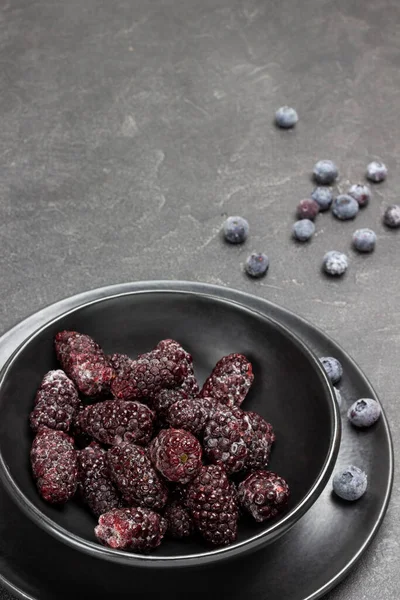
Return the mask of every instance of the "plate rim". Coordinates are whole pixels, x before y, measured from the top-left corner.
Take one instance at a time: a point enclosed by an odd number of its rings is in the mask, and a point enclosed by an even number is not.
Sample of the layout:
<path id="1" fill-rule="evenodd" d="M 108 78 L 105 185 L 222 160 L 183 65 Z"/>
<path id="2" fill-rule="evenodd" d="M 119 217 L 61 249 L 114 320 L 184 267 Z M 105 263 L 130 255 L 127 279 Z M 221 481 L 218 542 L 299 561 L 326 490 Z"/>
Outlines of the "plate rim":
<path id="1" fill-rule="evenodd" d="M 327 343 L 336 348 L 345 355 L 351 366 L 358 376 L 371 391 L 375 397 L 379 399 L 372 384 L 354 359 L 342 346 L 320 328 L 310 323 L 307 319 L 276 303 L 250 293 L 223 286 L 193 281 L 172 280 L 148 280 L 144 281 L 119 283 L 92 289 L 69 296 L 50 304 L 39 310 L 34 312 L 15 324 L 0 336 L 0 348 L 7 343 L 21 331 L 32 326 L 36 321 L 46 319 L 43 324 L 51 320 L 60 308 L 65 312 L 65 305 L 73 303 L 77 308 L 82 301 L 89 297 L 104 297 L 117 291 L 140 289 L 144 286 L 154 289 L 161 289 L 165 286 L 174 286 L 185 291 L 186 288 L 205 289 L 218 297 L 232 297 L 240 303 L 254 302 L 259 305 L 258 310 L 271 310 L 278 313 L 280 318 L 288 318 L 293 320 L 312 334 L 317 335 L 322 343 Z M 372 542 L 380 527 L 387 510 L 393 485 L 394 471 L 394 454 L 392 437 L 385 411 L 383 406 L 382 417 L 388 444 L 388 479 L 379 514 L 375 521 L 372 529 L 365 541 L 358 550 L 338 573 L 323 585 L 307 596 L 301 600 L 317 600 L 330 591 L 347 576 Z M 38 600 L 38 598 L 26 593 L 0 573 L 0 583 L 12 593 L 23 600 Z"/>

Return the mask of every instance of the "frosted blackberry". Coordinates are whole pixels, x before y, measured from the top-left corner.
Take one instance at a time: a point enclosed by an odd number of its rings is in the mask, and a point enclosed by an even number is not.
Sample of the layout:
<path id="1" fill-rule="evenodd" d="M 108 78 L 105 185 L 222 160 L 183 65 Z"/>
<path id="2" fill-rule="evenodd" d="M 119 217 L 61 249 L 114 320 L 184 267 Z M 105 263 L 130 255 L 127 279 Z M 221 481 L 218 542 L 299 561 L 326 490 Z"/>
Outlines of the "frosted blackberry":
<path id="1" fill-rule="evenodd" d="M 154 351 L 142 355 L 135 360 L 128 359 L 121 363 L 120 368 L 116 370 L 116 375 L 111 386 L 111 391 L 115 398 L 125 400 L 145 398 L 153 399 L 163 388 L 174 388 L 181 384 L 187 374 L 187 367 L 182 361 L 178 362 L 170 359 L 163 354 L 161 350 L 152 350 Z"/>
<path id="2" fill-rule="evenodd" d="M 247 443 L 248 451 L 245 467 L 247 471 L 253 471 L 267 468 L 270 457 L 272 446 L 276 438 L 271 424 L 258 414 L 252 411 L 248 411 L 244 413 L 251 426 L 251 434 L 250 439 Z"/>
<path id="3" fill-rule="evenodd" d="M 283 478 L 272 472 L 260 470 L 253 473 L 238 485 L 238 499 L 241 506 L 258 522 L 273 518 L 280 514 L 286 507 L 289 499 L 290 493 L 288 484 Z"/>
<path id="4" fill-rule="evenodd" d="M 41 427 L 33 442 L 30 455 L 33 475 L 37 485 L 39 492 L 43 499 L 52 504 L 62 504 L 67 502 L 74 494 L 76 490 L 78 481 L 78 470 L 77 453 L 74 448 L 73 439 L 63 432 L 49 429 L 45 427 Z"/>
<path id="5" fill-rule="evenodd" d="M 194 524 L 188 510 L 183 505 L 178 502 L 172 502 L 166 509 L 164 513 L 164 517 L 167 522 L 167 535 L 173 538 L 182 539 L 190 536 L 194 530 Z"/>
<path id="6" fill-rule="evenodd" d="M 127 442 L 131 442 L 142 445 L 146 445 L 151 439 L 153 432 L 155 417 L 155 413 L 146 406 L 136 401 L 116 400 L 108 400 L 103 402 L 87 406 L 79 412 L 75 424 L 76 430 L 80 433 L 85 433 L 103 444 L 112 445 L 118 444 L 122 441 Z"/>
<path id="7" fill-rule="evenodd" d="M 235 488 L 229 480 L 223 468 L 216 465 L 208 465 L 201 468 L 200 472 L 187 487 L 185 503 L 193 519 L 196 528 L 205 540 L 215 546 L 223 546 L 235 542 L 237 535 L 238 508 Z"/>
<path id="8" fill-rule="evenodd" d="M 201 446 L 197 438 L 187 431 L 176 429 L 167 429 L 161 431 L 156 438 L 154 438 L 149 447 L 149 456 L 154 466 L 167 480 L 178 483 L 185 484 L 195 477 L 201 468 L 202 450 Z"/>
<path id="9" fill-rule="evenodd" d="M 114 509 L 100 516 L 98 524 L 95 529 L 95 535 L 103 544 L 112 548 L 122 550 L 127 549 L 134 550 L 138 552 L 147 552 L 158 547 L 161 543 L 167 528 L 167 523 L 165 519 L 156 513 L 148 509 L 141 507 Z"/>
<path id="10" fill-rule="evenodd" d="M 119 508 L 121 503 L 119 493 L 112 482 L 110 476 L 106 452 L 99 444 L 93 441 L 90 445 L 78 453 L 79 477 L 79 489 L 83 499 L 95 516 L 99 516 L 114 508 Z"/>
<path id="11" fill-rule="evenodd" d="M 182 362 L 187 372 L 183 380 L 180 385 L 180 389 L 188 395 L 193 397 L 197 395 L 199 391 L 199 386 L 194 373 L 193 362 L 192 355 L 183 348 L 176 340 L 170 339 L 164 339 L 158 343 L 157 348 L 171 360 L 177 363 Z"/>
<path id="12" fill-rule="evenodd" d="M 73 383 L 62 370 L 52 370 L 45 375 L 35 397 L 34 407 L 30 415 L 30 424 L 32 429 L 36 432 L 42 426 L 57 430 L 68 431 L 80 405 L 80 402 L 76 388 Z"/>
<path id="13" fill-rule="evenodd" d="M 109 393 L 111 383 L 114 377 L 114 371 L 107 357 L 99 345 L 89 336 L 73 331 L 61 331 L 55 337 L 55 347 L 57 358 L 66 374 L 70 377 L 80 392 L 85 395 L 94 398 L 100 399 Z"/>
<path id="14" fill-rule="evenodd" d="M 244 400 L 249 390 L 254 379 L 251 364 L 244 355 L 234 353 L 220 359 L 214 368 L 211 374 L 205 382 L 201 391 L 201 396 L 214 399 L 229 406 L 235 405 L 240 406 Z"/>
<path id="15" fill-rule="evenodd" d="M 172 405 L 168 411 L 166 418 L 167 423 L 172 427 L 178 429 L 183 429 L 190 432 L 197 437 L 201 437 L 205 426 L 211 415 L 213 409 L 221 404 L 213 399 L 206 398 L 192 399 L 181 400 Z"/>
<path id="16" fill-rule="evenodd" d="M 107 455 L 111 478 L 121 494 L 124 501 L 127 505 L 139 505 L 157 510 L 163 508 L 167 501 L 168 491 L 164 483 L 153 467 L 145 450 L 133 444 L 122 443 L 119 445 L 115 446 L 108 450 Z"/>

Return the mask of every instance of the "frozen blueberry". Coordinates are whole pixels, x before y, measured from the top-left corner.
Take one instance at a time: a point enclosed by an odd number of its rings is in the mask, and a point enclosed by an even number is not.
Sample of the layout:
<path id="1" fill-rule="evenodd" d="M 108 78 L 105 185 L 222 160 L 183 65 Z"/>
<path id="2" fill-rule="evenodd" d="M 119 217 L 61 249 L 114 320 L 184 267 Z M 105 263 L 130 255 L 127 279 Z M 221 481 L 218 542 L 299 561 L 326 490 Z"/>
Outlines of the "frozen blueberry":
<path id="1" fill-rule="evenodd" d="M 396 228 L 400 227 L 400 205 L 391 205 L 386 209 L 383 217 L 383 221 L 385 225 L 391 228 Z"/>
<path id="2" fill-rule="evenodd" d="M 343 369 L 341 364 L 336 358 L 332 357 L 321 357 L 320 360 L 325 371 L 332 383 L 335 384 L 339 382 L 343 374 Z"/>
<path id="3" fill-rule="evenodd" d="M 296 213 L 299 219 L 307 219 L 314 220 L 318 214 L 320 209 L 318 204 L 315 200 L 309 199 L 304 199 L 299 202 L 296 211 Z"/>
<path id="4" fill-rule="evenodd" d="M 372 252 L 375 247 L 377 237 L 375 233 L 370 229 L 366 228 L 362 228 L 355 231 L 352 237 L 354 247 L 360 252 Z"/>
<path id="5" fill-rule="evenodd" d="M 356 401 L 349 409 L 347 415 L 350 422 L 355 426 L 361 428 L 367 428 L 374 424 L 379 419 L 381 412 L 380 404 L 375 400 L 370 398 L 363 398 Z"/>
<path id="6" fill-rule="evenodd" d="M 358 500 L 365 492 L 367 488 L 367 477 L 366 473 L 356 466 L 350 465 L 344 469 L 336 472 L 333 479 L 333 490 L 339 497 L 345 500 L 352 501 Z"/>
<path id="7" fill-rule="evenodd" d="M 302 219 L 294 223 L 292 231 L 293 231 L 293 236 L 299 241 L 303 242 L 309 240 L 315 232 L 315 225 L 311 220 L 307 219 Z"/>
<path id="8" fill-rule="evenodd" d="M 313 175 L 316 182 L 322 185 L 329 185 L 333 183 L 337 179 L 338 175 L 338 169 L 336 165 L 330 160 L 319 160 L 315 165 L 313 171 Z"/>
<path id="9" fill-rule="evenodd" d="M 228 242 L 233 243 L 243 243 L 247 239 L 249 231 L 249 225 L 247 221 L 243 218 L 239 216 L 233 216 L 227 218 L 223 225 L 223 230 L 225 238 Z"/>
<path id="10" fill-rule="evenodd" d="M 344 274 L 348 267 L 348 260 L 347 256 L 343 253 L 336 251 L 330 251 L 325 254 L 323 261 L 323 268 L 326 273 L 330 275 L 337 276 Z"/>
<path id="11" fill-rule="evenodd" d="M 287 129 L 294 127 L 298 120 L 298 115 L 296 111 L 292 108 L 287 106 L 282 106 L 276 111 L 275 118 L 276 125 L 281 128 Z"/>
<path id="12" fill-rule="evenodd" d="M 353 219 L 357 214 L 359 210 L 359 204 L 353 197 L 343 194 L 336 197 L 333 202 L 332 207 L 332 212 L 338 219 L 343 220 Z"/>
<path id="13" fill-rule="evenodd" d="M 334 386 L 335 397 L 336 395 L 336 400 L 340 409 L 341 405 L 342 407 L 342 396 L 340 390 L 335 387 Z"/>
<path id="14" fill-rule="evenodd" d="M 264 275 L 267 271 L 269 267 L 269 260 L 267 256 L 263 253 L 257 253 L 253 252 L 246 260 L 245 269 L 248 275 L 252 277 L 260 277 Z"/>
<path id="15" fill-rule="evenodd" d="M 381 182 L 385 180 L 387 176 L 387 168 L 384 163 L 377 161 L 373 161 L 367 166 L 366 177 L 371 181 L 377 183 Z"/>
<path id="16" fill-rule="evenodd" d="M 320 208 L 320 211 L 328 210 L 332 202 L 333 197 L 331 188 L 326 187 L 316 187 L 311 195 L 312 199 L 317 202 Z"/>
<path id="17" fill-rule="evenodd" d="M 371 191 L 368 185 L 361 184 L 355 184 L 350 187 L 348 191 L 348 195 L 354 198 L 358 203 L 360 207 L 366 206 L 369 202 L 371 198 Z"/>

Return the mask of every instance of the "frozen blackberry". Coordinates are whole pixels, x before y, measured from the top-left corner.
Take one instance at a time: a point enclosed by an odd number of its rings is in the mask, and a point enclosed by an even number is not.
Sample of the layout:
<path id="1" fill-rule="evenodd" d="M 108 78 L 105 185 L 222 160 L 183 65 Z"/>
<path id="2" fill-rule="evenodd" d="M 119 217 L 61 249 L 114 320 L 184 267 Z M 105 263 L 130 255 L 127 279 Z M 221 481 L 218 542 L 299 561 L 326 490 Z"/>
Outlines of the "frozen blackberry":
<path id="1" fill-rule="evenodd" d="M 188 484 L 186 494 L 186 505 L 193 519 L 196 528 L 206 541 L 216 546 L 228 545 L 236 540 L 237 534 L 238 508 L 235 489 L 229 480 L 223 468 L 216 465 L 208 465 L 201 468 L 200 472 L 193 481 Z"/>
<path id="2" fill-rule="evenodd" d="M 377 161 L 372 161 L 367 167 L 366 175 L 367 179 L 375 183 L 381 182 L 385 180 L 387 176 L 387 168 L 384 163 Z"/>
<path id="3" fill-rule="evenodd" d="M 163 421 L 165 420 L 168 414 L 170 407 L 179 401 L 188 401 L 188 394 L 180 387 L 178 388 L 163 389 L 152 399 L 151 404 L 152 408 L 156 413 L 159 418 Z"/>
<path id="4" fill-rule="evenodd" d="M 393 228 L 400 228 L 400 205 L 392 205 L 388 206 L 384 213 L 383 219 L 383 223 L 388 227 Z"/>
<path id="5" fill-rule="evenodd" d="M 223 225 L 223 231 L 225 239 L 229 242 L 234 244 L 243 243 L 247 239 L 249 231 L 249 225 L 246 219 L 239 216 L 233 216 L 227 218 Z"/>
<path id="6" fill-rule="evenodd" d="M 178 363 L 182 362 L 186 368 L 187 372 L 179 388 L 191 396 L 196 396 L 199 392 L 199 386 L 194 373 L 193 362 L 192 355 L 183 348 L 176 340 L 170 339 L 164 339 L 159 342 L 156 348 L 164 354 L 171 360 Z"/>
<path id="7" fill-rule="evenodd" d="M 353 403 L 348 411 L 347 415 L 350 422 L 355 426 L 361 428 L 366 428 L 371 426 L 379 420 L 381 413 L 381 409 L 379 403 L 375 400 L 371 398 L 362 398 Z"/>
<path id="8" fill-rule="evenodd" d="M 237 419 L 229 409 L 220 408 L 222 409 L 215 409 L 211 418 L 207 423 L 204 432 L 203 444 L 205 453 L 210 462 L 222 466 L 228 474 L 236 473 L 242 471 L 245 466 L 248 453 L 248 449 L 244 438 L 242 434 L 243 424 L 241 420 Z"/>
<path id="9" fill-rule="evenodd" d="M 366 473 L 359 468 L 353 465 L 351 465 L 343 469 L 337 471 L 334 476 L 332 482 L 334 492 L 341 498 L 348 501 L 357 501 L 366 491 L 368 482 Z"/>
<path id="10" fill-rule="evenodd" d="M 235 405 L 240 406 L 244 400 L 249 390 L 254 379 L 251 364 L 244 355 L 240 354 L 234 353 L 220 359 L 215 366 L 211 374 L 205 382 L 201 391 L 201 396 L 214 399 L 229 406 Z"/>
<path id="11" fill-rule="evenodd" d="M 132 359 L 128 355 L 119 353 L 115 353 L 107 356 L 109 362 L 116 373 L 117 373 L 129 367 L 132 361 Z"/>
<path id="12" fill-rule="evenodd" d="M 369 186 L 362 184 L 355 184 L 350 187 L 348 191 L 348 195 L 354 198 L 359 204 L 360 208 L 364 207 L 368 204 L 370 200 L 372 195 Z"/>
<path id="13" fill-rule="evenodd" d="M 282 106 L 276 111 L 275 116 L 275 122 L 277 126 L 281 128 L 288 129 L 294 127 L 298 121 L 298 116 L 296 110 L 290 107 L 286 106 Z"/>
<path id="14" fill-rule="evenodd" d="M 167 501 L 168 491 L 164 483 L 153 467 L 144 448 L 124 442 L 108 450 L 107 455 L 111 478 L 121 494 L 124 501 L 127 505 L 139 505 L 157 510 L 163 508 Z"/>
<path id="15" fill-rule="evenodd" d="M 114 376 L 114 371 L 108 359 L 98 344 L 89 336 L 73 331 L 61 331 L 55 337 L 55 347 L 57 358 L 66 374 L 71 378 L 80 392 L 85 395 L 94 398 L 101 398 L 110 392 L 110 386 Z"/>
<path id="16" fill-rule="evenodd" d="M 273 472 L 260 470 L 251 474 L 243 481 L 238 485 L 238 499 L 240 504 L 258 523 L 268 519 L 275 517 L 284 510 L 288 502 L 290 494 L 289 487 L 285 480 Z"/>
<path id="17" fill-rule="evenodd" d="M 39 492 L 43 499 L 50 503 L 58 504 L 62 504 L 68 501 L 74 494 L 76 490 L 78 481 L 78 470 L 77 453 L 74 448 L 73 439 L 63 432 L 52 430 L 42 425 L 33 442 L 30 455 L 33 475 L 37 485 Z"/>
<path id="18" fill-rule="evenodd" d="M 306 219 L 314 221 L 320 210 L 319 204 L 315 200 L 311 199 L 304 199 L 299 202 L 297 207 L 296 212 L 298 219 Z"/>
<path id="19" fill-rule="evenodd" d="M 337 179 L 338 175 L 338 169 L 336 165 L 330 160 L 319 160 L 315 165 L 313 171 L 313 175 L 315 180 L 318 184 L 325 185 L 329 185 L 333 183 Z"/>
<path id="20" fill-rule="evenodd" d="M 119 494 L 111 480 L 109 470 L 106 451 L 96 442 L 92 442 L 90 445 L 78 453 L 79 477 L 79 489 L 83 499 L 95 516 L 99 516 L 114 508 L 119 508 L 121 503 Z"/>
<path id="21" fill-rule="evenodd" d="M 201 446 L 197 438 L 187 431 L 176 429 L 165 429 L 160 432 L 156 438 L 154 438 L 149 447 L 149 455 L 154 467 L 169 481 L 185 484 L 189 482 L 198 472 L 201 466 L 202 450 Z"/>
<path id="22" fill-rule="evenodd" d="M 148 509 L 141 507 L 114 509 L 100 516 L 98 524 L 95 529 L 95 535 L 103 544 L 112 548 L 122 550 L 127 549 L 134 550 L 138 552 L 146 552 L 159 546 L 165 534 L 167 528 L 167 524 L 165 519 L 156 513 Z"/>
<path id="23" fill-rule="evenodd" d="M 80 402 L 77 391 L 73 383 L 62 370 L 52 370 L 45 375 L 35 397 L 35 401 L 34 408 L 30 415 L 30 424 L 32 429 L 36 432 L 40 426 L 45 426 L 51 429 L 60 430 L 67 432 L 70 428 L 73 419 L 78 409 Z"/>
<path id="24" fill-rule="evenodd" d="M 188 510 L 183 505 L 178 502 L 173 502 L 165 509 L 164 517 L 167 522 L 167 535 L 173 538 L 180 539 L 188 537 L 194 532 L 194 524 Z"/>
<path id="25" fill-rule="evenodd" d="M 145 398 L 153 399 L 163 388 L 173 388 L 182 383 L 187 373 L 187 366 L 182 362 L 176 362 L 163 355 L 160 350 L 152 350 L 154 351 L 142 355 L 136 360 L 130 360 L 120 361 L 121 365 L 116 371 L 116 375 L 111 386 L 111 391 L 115 398 L 125 400 Z"/>
<path id="26" fill-rule="evenodd" d="M 178 401 L 169 408 L 166 418 L 167 423 L 172 427 L 178 429 L 183 429 L 198 437 L 202 435 L 205 426 L 211 415 L 211 411 L 220 404 L 213 399 L 205 398 L 189 399 Z"/>
<path id="27" fill-rule="evenodd" d="M 343 373 L 343 368 L 339 360 L 333 357 L 321 357 L 320 360 L 325 371 L 329 378 L 333 384 L 337 384 L 341 380 Z"/>
<path id="28" fill-rule="evenodd" d="M 248 452 L 245 467 L 247 471 L 253 471 L 267 468 L 269 460 L 272 446 L 275 440 L 275 435 L 271 424 L 269 423 L 257 413 L 250 411 L 246 411 L 244 416 L 249 420 L 252 430 L 251 439 L 247 442 Z"/>
<path id="29" fill-rule="evenodd" d="M 152 436 L 155 418 L 155 413 L 146 406 L 136 401 L 116 400 L 109 400 L 87 406 L 79 412 L 75 422 L 75 427 L 78 432 L 86 434 L 104 444 L 111 445 L 116 445 L 122 441 L 127 442 L 131 442 L 142 445 L 147 445 Z"/>

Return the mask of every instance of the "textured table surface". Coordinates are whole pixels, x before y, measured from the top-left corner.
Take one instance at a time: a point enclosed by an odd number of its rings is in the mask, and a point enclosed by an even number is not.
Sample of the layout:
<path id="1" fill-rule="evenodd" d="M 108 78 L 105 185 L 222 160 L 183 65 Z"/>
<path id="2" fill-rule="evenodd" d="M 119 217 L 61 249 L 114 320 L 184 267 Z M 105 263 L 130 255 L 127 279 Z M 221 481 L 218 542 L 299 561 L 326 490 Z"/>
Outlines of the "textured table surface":
<path id="1" fill-rule="evenodd" d="M 160 0 L 3 0 L 0 4 L 0 236 L 2 250 L 0 300 L 1 332 L 47 304 L 69 295 L 102 285 L 141 279 L 186 279 L 227 285 L 272 300 L 304 316 L 338 340 L 365 370 L 385 405 L 397 450 L 400 440 L 397 381 L 400 352 L 399 234 L 381 226 L 383 206 L 396 201 L 400 182 L 398 101 L 400 85 L 400 5 L 397 0 L 336 1 L 326 0 Z M 307 245 L 296 244 L 289 238 L 296 203 L 311 192 L 310 171 L 318 158 L 332 158 L 340 168 L 339 190 L 363 179 L 366 164 L 377 157 L 389 166 L 388 181 L 373 188 L 373 201 L 353 222 L 336 222 L 329 213 L 318 216 L 316 237 Z M 327 599 L 397 600 L 399 587 L 400 529 L 399 482 L 396 478 L 389 513 L 375 541 L 351 575 Z M 226 246 L 220 236 L 221 223 L 229 213 L 247 216 L 252 231 L 246 246 Z M 331 248 L 348 252 L 352 264 L 343 280 L 328 279 L 319 272 L 322 256 Z M 377 250 L 370 256 L 358 256 L 349 248 L 352 231 L 361 226 L 371 226 L 378 234 Z M 266 251 L 271 261 L 269 275 L 261 281 L 249 280 L 243 273 L 243 262 L 251 250 Z M 295 106 L 301 118 L 295 131 L 278 131 L 272 124 L 275 108 L 285 103 Z"/>

